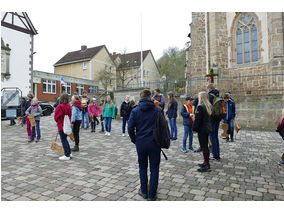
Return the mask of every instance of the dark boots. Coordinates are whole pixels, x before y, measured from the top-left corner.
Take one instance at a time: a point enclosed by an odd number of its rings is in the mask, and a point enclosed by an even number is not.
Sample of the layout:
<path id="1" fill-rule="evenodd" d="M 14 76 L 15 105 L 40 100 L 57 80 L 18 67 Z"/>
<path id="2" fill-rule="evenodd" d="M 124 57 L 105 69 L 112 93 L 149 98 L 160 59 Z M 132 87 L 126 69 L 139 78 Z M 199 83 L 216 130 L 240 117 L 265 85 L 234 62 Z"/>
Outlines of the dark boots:
<path id="1" fill-rule="evenodd" d="M 75 152 L 79 151 L 79 145 L 75 145 L 74 148 L 71 149 L 72 152 Z"/>
<path id="2" fill-rule="evenodd" d="M 200 168 L 197 170 L 200 172 L 206 172 L 210 170 L 209 157 L 210 153 L 208 152 L 203 152 L 204 162 L 203 164 L 199 164 Z"/>

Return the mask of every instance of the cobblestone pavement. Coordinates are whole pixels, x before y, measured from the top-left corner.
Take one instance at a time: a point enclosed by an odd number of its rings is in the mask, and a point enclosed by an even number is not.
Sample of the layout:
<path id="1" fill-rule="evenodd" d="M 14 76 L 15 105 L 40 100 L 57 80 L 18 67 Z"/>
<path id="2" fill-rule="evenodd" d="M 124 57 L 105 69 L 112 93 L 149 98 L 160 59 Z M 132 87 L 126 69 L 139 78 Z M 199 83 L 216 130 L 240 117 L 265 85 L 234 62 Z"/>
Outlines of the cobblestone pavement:
<path id="1" fill-rule="evenodd" d="M 38 143 L 28 144 L 25 127 L 14 126 L 10 127 L 8 121 L 1 122 L 2 135 L 1 154 L 1 200 L 136 200 L 143 200 L 137 193 L 139 186 L 138 166 L 135 146 L 131 143 L 129 137 L 121 137 L 121 122 L 116 120 L 112 124 L 111 136 L 107 137 L 100 133 L 92 133 L 88 130 L 83 129 L 80 133 L 80 152 L 73 154 L 73 160 L 62 162 L 58 160 L 59 155 L 55 152 L 50 150 L 50 144 L 56 134 L 56 125 L 52 116 L 42 117 L 41 122 L 42 140 Z M 160 178 L 158 192 L 158 200 L 225 200 L 284 200 L 284 166 L 279 165 L 280 156 L 284 150 L 284 144 L 276 132 L 241 130 L 235 143 L 226 143 L 220 139 L 221 162 L 211 161 L 212 172 L 200 174 L 197 170 L 197 163 L 203 162 L 201 153 L 194 153 L 190 152 L 185 154 L 180 151 L 183 132 L 183 126 L 178 125 L 178 141 L 172 143 L 170 149 L 165 151 L 169 159 L 167 162 L 161 155 Z M 198 148 L 198 141 L 194 135 L 194 147 Z"/>

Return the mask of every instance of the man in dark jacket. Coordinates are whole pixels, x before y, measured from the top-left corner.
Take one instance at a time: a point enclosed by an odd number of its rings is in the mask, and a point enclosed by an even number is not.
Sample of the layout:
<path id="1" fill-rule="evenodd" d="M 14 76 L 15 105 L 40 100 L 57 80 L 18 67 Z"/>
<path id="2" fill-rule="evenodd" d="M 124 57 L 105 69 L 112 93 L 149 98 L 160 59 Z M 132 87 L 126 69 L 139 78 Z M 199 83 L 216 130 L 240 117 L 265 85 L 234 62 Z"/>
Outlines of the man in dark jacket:
<path id="1" fill-rule="evenodd" d="M 125 101 L 122 102 L 120 109 L 120 116 L 122 120 L 123 124 L 122 125 L 122 134 L 123 138 L 125 135 L 125 130 L 127 121 L 128 122 L 131 110 L 130 103 L 129 101 L 130 97 L 128 94 L 125 98 Z"/>
<path id="2" fill-rule="evenodd" d="M 236 114 L 235 109 L 235 105 L 234 101 L 230 98 L 230 94 L 228 93 L 226 93 L 224 97 L 224 100 L 226 108 L 226 117 L 224 119 L 224 123 L 228 124 L 229 125 L 228 134 L 230 135 L 231 141 L 232 142 L 234 142 L 233 135 L 234 137 L 234 121 Z M 229 142 L 229 137 L 227 137 L 226 140 L 226 142 Z"/>
<path id="3" fill-rule="evenodd" d="M 213 117 L 211 115 L 211 119 L 212 131 L 210 134 L 210 140 L 212 144 L 212 153 L 213 157 L 212 160 L 220 160 L 220 156 L 219 139 L 218 134 L 220 123 L 220 122 L 222 119 L 222 117 L 217 117 L 219 118 Z M 219 90 L 215 89 L 214 85 L 213 84 L 209 84 L 207 87 L 209 97 L 209 101 L 213 106 L 213 102 L 215 97 L 219 97 Z"/>
<path id="4" fill-rule="evenodd" d="M 141 185 L 138 194 L 142 196 L 145 200 L 147 198 L 151 201 L 156 200 L 157 194 L 156 196 L 158 184 L 159 174 L 160 156 L 161 150 L 156 144 L 154 140 L 153 133 L 153 128 L 154 128 L 158 110 L 157 108 L 151 99 L 151 91 L 146 89 L 140 93 L 141 98 L 139 104 L 131 112 L 128 124 L 128 130 L 131 140 L 136 146 L 138 157 L 139 168 L 140 182 Z M 150 187 L 148 192 L 147 186 L 148 182 L 147 172 L 148 164 L 148 157 L 150 162 Z"/>

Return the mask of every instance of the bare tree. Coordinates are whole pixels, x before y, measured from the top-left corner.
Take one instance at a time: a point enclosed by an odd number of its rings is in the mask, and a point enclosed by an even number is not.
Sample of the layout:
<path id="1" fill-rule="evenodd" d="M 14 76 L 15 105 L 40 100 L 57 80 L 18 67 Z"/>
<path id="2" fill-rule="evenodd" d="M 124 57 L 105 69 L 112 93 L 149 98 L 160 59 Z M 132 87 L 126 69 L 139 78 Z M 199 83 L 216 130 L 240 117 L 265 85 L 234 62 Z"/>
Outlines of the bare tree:
<path id="1" fill-rule="evenodd" d="M 115 80 L 114 79 L 114 77 L 113 73 L 108 70 L 104 69 L 100 71 L 99 71 L 98 75 L 98 79 L 99 81 L 103 86 L 106 91 L 108 86 L 113 86 L 111 85 L 111 81 Z"/>

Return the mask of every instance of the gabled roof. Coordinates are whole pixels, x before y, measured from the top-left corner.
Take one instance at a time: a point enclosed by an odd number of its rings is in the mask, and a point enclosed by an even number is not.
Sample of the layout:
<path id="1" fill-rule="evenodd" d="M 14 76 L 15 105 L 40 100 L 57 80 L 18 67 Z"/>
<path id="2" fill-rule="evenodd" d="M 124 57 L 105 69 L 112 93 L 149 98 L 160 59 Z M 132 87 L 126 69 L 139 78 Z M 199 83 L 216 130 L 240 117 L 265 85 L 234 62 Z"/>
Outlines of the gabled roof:
<path id="1" fill-rule="evenodd" d="M 29 34 L 34 35 L 38 34 L 37 31 L 33 25 L 26 12 L 5 12 L 2 18 L 1 22 L 1 26 L 2 26 L 19 31 L 25 33 Z"/>
<path id="2" fill-rule="evenodd" d="M 131 53 L 125 54 L 118 54 L 118 55 L 121 60 L 121 62 L 119 66 L 118 65 L 118 69 L 126 69 L 132 67 L 139 67 L 141 64 L 141 53 L 140 51 L 138 52 Z M 143 61 L 151 51 L 152 50 L 146 50 L 144 51 L 143 52 Z"/>
<path id="3" fill-rule="evenodd" d="M 79 50 L 71 52 L 69 52 L 58 61 L 54 64 L 54 66 L 58 66 L 66 64 L 69 64 L 77 62 L 91 60 L 102 48 L 106 48 L 107 51 L 107 49 L 105 45 L 103 45 L 99 46 L 90 48 L 87 48 L 85 51 Z"/>

